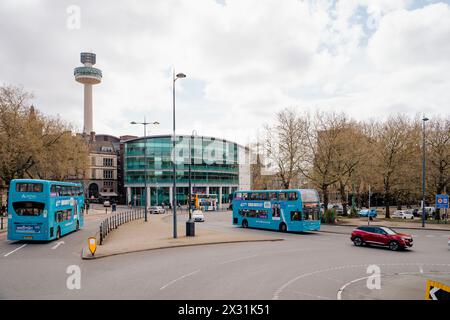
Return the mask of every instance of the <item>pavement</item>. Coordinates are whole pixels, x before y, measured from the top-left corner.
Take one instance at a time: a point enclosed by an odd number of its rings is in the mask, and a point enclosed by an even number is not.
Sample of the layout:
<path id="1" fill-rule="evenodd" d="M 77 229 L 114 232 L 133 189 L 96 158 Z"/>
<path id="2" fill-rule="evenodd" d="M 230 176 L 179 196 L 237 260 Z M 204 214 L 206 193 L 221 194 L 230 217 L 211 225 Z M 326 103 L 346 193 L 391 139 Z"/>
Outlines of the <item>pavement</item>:
<path id="1" fill-rule="evenodd" d="M 431 223 L 425 222 L 425 227 L 421 227 L 421 221 L 419 218 L 415 218 L 413 221 L 397 219 L 393 218 L 389 219 L 378 218 L 374 218 L 370 223 L 372 225 L 380 225 L 388 227 L 403 229 L 409 229 L 432 230 L 441 230 L 450 231 L 450 223 L 445 223 L 443 220 L 440 224 L 435 223 Z M 345 218 L 339 217 L 336 225 L 349 226 L 354 226 L 367 225 L 369 219 L 365 218 Z"/>
<path id="2" fill-rule="evenodd" d="M 160 249 L 188 246 L 208 245 L 217 244 L 243 242 L 274 241 L 284 240 L 274 234 L 258 235 L 241 232 L 223 231 L 213 230 L 205 228 L 202 222 L 195 222 L 195 237 L 185 235 L 185 224 L 189 216 L 185 213 L 176 215 L 178 219 L 177 228 L 177 238 L 173 238 L 173 214 L 148 214 L 148 223 L 142 219 L 129 222 L 112 231 L 106 238 L 102 245 L 98 245 L 94 256 L 91 254 L 87 246 L 83 248 L 82 255 L 82 259 L 96 259 L 121 254 Z"/>

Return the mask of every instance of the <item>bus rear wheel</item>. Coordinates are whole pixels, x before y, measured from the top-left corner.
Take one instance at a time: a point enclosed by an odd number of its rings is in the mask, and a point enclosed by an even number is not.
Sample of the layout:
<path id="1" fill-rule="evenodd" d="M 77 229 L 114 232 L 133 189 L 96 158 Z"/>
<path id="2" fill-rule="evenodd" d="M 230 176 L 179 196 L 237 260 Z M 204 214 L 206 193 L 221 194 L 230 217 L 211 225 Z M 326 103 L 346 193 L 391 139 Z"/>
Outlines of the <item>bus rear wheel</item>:
<path id="1" fill-rule="evenodd" d="M 248 221 L 247 220 L 243 220 L 242 223 L 242 227 L 244 228 L 248 228 Z"/>
<path id="2" fill-rule="evenodd" d="M 76 231 L 78 231 L 80 229 L 79 220 L 77 220 L 76 225 Z"/>
<path id="3" fill-rule="evenodd" d="M 285 223 L 281 223 L 279 227 L 279 229 L 281 232 L 285 232 L 287 231 L 287 227 Z"/>

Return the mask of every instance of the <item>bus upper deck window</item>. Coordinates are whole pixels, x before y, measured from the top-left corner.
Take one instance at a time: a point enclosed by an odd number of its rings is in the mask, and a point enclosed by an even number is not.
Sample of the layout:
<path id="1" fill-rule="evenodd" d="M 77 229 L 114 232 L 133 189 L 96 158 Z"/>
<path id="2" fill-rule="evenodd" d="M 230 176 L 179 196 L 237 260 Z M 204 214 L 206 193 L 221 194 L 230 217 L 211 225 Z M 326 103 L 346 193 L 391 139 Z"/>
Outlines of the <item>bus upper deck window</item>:
<path id="1" fill-rule="evenodd" d="M 286 192 L 280 192 L 279 195 L 279 200 L 285 200 L 287 199 L 287 195 Z"/>
<path id="2" fill-rule="evenodd" d="M 297 192 L 289 192 L 288 195 L 289 199 L 288 197 L 289 201 L 294 201 L 298 200 L 298 197 Z"/>
<path id="3" fill-rule="evenodd" d="M 278 196 L 276 192 L 273 192 L 269 193 L 269 200 L 278 200 Z"/>
<path id="4" fill-rule="evenodd" d="M 16 192 L 42 192 L 43 190 L 43 184 L 41 183 L 17 183 L 16 186 Z"/>

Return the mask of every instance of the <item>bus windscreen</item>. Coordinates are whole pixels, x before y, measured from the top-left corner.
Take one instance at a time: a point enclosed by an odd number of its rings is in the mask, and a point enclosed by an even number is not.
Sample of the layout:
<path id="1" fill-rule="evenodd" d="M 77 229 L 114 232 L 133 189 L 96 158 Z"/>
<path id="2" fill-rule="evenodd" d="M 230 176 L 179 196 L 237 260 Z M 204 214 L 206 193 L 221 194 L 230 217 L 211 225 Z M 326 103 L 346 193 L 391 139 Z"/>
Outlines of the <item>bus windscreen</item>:
<path id="1" fill-rule="evenodd" d="M 317 192 L 314 190 L 306 190 L 302 189 L 304 190 L 300 190 L 302 201 L 303 202 L 305 203 L 310 202 L 319 202 L 319 198 Z"/>

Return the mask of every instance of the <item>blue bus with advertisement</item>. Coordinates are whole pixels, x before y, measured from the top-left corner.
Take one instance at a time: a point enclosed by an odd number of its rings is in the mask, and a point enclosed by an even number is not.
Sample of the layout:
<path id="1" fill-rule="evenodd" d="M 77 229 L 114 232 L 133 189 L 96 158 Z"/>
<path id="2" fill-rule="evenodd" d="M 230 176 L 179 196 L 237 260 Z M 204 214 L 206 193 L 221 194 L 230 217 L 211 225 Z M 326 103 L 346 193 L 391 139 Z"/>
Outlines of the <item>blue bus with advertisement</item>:
<path id="1" fill-rule="evenodd" d="M 8 240 L 26 240 L 47 241 L 57 239 L 64 235 L 82 228 L 84 224 L 84 190 L 81 183 L 64 182 L 32 179 L 17 179 L 11 181 L 9 190 L 8 201 Z"/>
<path id="2" fill-rule="evenodd" d="M 236 191 L 233 195 L 233 225 L 254 228 L 277 230 L 284 232 L 290 231 L 295 232 L 316 231 L 320 230 L 321 219 L 320 214 L 320 199 L 317 191 L 313 189 L 293 189 L 291 190 L 268 190 Z"/>

